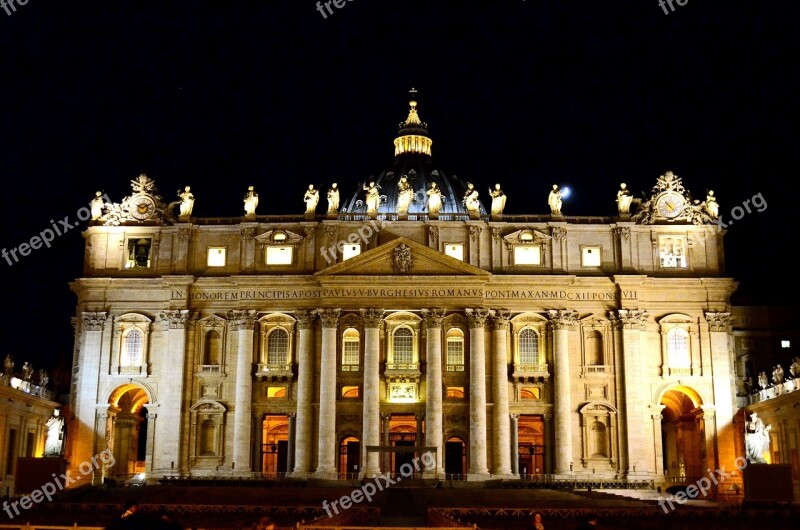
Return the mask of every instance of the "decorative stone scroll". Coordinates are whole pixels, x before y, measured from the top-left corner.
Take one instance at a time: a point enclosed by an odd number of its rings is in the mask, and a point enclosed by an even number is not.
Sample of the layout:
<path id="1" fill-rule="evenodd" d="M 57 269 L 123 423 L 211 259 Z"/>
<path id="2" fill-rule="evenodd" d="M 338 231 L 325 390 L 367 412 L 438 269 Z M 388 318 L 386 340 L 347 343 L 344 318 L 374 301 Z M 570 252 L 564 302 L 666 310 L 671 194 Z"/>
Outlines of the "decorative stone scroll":
<path id="1" fill-rule="evenodd" d="M 469 322 L 469 328 L 479 328 L 484 326 L 488 318 L 490 313 L 488 309 L 480 308 L 476 308 L 474 309 L 467 309 L 465 310 L 467 318 Z"/>
<path id="2" fill-rule="evenodd" d="M 424 321 L 427 328 L 441 328 L 446 313 L 446 309 L 421 309 L 421 316 Z"/>
<path id="3" fill-rule="evenodd" d="M 323 327 L 326 328 L 336 328 L 337 326 L 341 311 L 341 309 L 321 309 L 317 311 Z"/>
<path id="4" fill-rule="evenodd" d="M 254 329 L 257 313 L 255 310 L 233 310 L 228 312 L 228 316 L 232 330 L 236 331 L 241 330 L 250 330 Z"/>
<path id="5" fill-rule="evenodd" d="M 579 315 L 577 311 L 570 309 L 566 309 L 562 310 L 549 310 L 548 313 L 551 324 L 555 330 L 565 329 L 569 330 L 574 329 L 578 322 Z"/>
<path id="6" fill-rule="evenodd" d="M 707 321 L 711 332 L 724 332 L 729 333 L 731 330 L 733 322 L 733 318 L 729 312 L 706 312 L 705 315 Z"/>
<path id="7" fill-rule="evenodd" d="M 107 318 L 107 312 L 82 312 L 83 324 L 83 329 L 86 331 L 102 331 L 105 322 Z"/>
<path id="8" fill-rule="evenodd" d="M 167 311 L 162 311 L 159 316 L 165 328 L 172 329 L 184 329 L 194 321 L 196 317 L 195 313 L 188 310 L 171 310 Z"/>
<path id="9" fill-rule="evenodd" d="M 366 328 L 375 328 L 379 327 L 383 319 L 384 309 L 366 308 L 368 309 L 361 309 L 360 312 Z"/>

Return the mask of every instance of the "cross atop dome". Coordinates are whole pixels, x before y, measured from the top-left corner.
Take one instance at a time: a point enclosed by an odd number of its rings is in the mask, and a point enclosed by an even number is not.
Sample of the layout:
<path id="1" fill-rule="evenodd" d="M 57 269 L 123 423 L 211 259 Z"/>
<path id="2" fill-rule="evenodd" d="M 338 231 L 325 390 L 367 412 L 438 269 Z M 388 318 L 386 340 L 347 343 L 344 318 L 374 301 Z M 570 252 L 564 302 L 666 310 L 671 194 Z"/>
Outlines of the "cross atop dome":
<path id="1" fill-rule="evenodd" d="M 430 156 L 432 140 L 428 136 L 428 130 L 427 123 L 421 121 L 417 111 L 417 98 L 416 98 L 418 91 L 414 88 L 410 88 L 409 93 L 410 98 L 409 105 L 410 107 L 407 119 L 399 124 L 398 137 L 394 140 L 395 150 L 395 155 L 398 156 L 407 153 L 421 154 Z"/>

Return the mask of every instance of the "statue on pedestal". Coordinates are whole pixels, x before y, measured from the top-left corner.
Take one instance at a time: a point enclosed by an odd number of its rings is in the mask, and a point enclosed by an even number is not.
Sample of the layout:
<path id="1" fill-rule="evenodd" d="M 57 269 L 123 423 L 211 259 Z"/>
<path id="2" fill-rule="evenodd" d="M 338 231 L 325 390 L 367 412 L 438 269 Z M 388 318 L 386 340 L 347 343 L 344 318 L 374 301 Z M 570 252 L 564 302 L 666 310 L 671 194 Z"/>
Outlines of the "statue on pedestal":
<path id="1" fill-rule="evenodd" d="M 179 221 L 189 221 L 191 216 L 195 199 L 194 195 L 190 190 L 190 186 L 185 186 L 183 193 L 178 189 L 178 196 L 181 200 L 179 211 Z"/>
<path id="2" fill-rule="evenodd" d="M 406 176 L 402 176 L 398 182 L 397 214 L 407 214 L 408 210 L 413 199 L 414 192 L 408 181 Z"/>
<path id="3" fill-rule="evenodd" d="M 478 199 L 479 194 L 472 183 L 467 183 L 467 189 L 464 195 L 463 201 L 462 201 L 466 208 L 468 213 L 475 215 L 480 213 L 480 205 Z"/>
<path id="4" fill-rule="evenodd" d="M 4 361 L 3 384 L 8 386 L 13 375 L 14 364 L 13 357 L 9 354 L 7 354 Z"/>
<path id="5" fill-rule="evenodd" d="M 491 215 L 502 215 L 506 202 L 506 194 L 502 191 L 499 183 L 497 183 L 494 190 L 490 188 L 489 193 L 492 198 Z"/>
<path id="6" fill-rule="evenodd" d="M 32 365 L 26 361 L 22 368 L 22 379 L 27 382 L 31 382 L 34 370 Z"/>
<path id="7" fill-rule="evenodd" d="M 327 192 L 328 207 L 327 211 L 329 215 L 330 214 L 337 213 L 339 209 L 339 191 L 337 187 L 337 183 L 333 183 L 331 187 Z"/>
<path id="8" fill-rule="evenodd" d="M 314 216 L 319 200 L 319 191 L 314 188 L 313 184 L 308 186 L 308 190 L 304 193 L 304 201 L 306 205 L 306 215 Z"/>
<path id="9" fill-rule="evenodd" d="M 378 207 L 380 202 L 380 193 L 379 195 L 380 186 L 376 185 L 375 182 L 370 182 L 368 186 L 366 185 L 363 186 L 363 190 L 367 192 L 365 201 L 367 208 L 367 213 L 371 215 L 376 215 L 378 211 Z"/>
<path id="10" fill-rule="evenodd" d="M 429 214 L 438 215 L 439 212 L 442 206 L 442 193 L 440 189 L 435 182 L 431 182 L 430 188 L 426 192 L 428 197 L 427 202 L 427 209 Z"/>
<path id="11" fill-rule="evenodd" d="M 256 208 L 259 202 L 258 195 L 254 190 L 254 186 L 249 186 L 247 192 L 244 197 L 244 206 L 246 217 L 254 217 L 255 215 Z"/>
<path id="12" fill-rule="evenodd" d="M 554 184 L 548 198 L 548 203 L 550 207 L 552 215 L 561 215 L 562 199 L 562 194 L 558 187 L 558 185 Z"/>
<path id="13" fill-rule="evenodd" d="M 705 203 L 705 209 L 709 216 L 713 219 L 717 219 L 719 216 L 719 206 L 714 195 L 714 191 L 710 190 L 707 195 Z"/>
<path id="14" fill-rule="evenodd" d="M 794 379 L 799 378 L 800 378 L 800 357 L 795 357 L 792 361 L 792 362 L 790 366 L 790 373 Z"/>
<path id="15" fill-rule="evenodd" d="M 772 382 L 776 385 L 781 385 L 784 381 L 784 371 L 781 365 L 776 365 L 773 370 Z"/>
<path id="16" fill-rule="evenodd" d="M 765 426 L 763 422 L 758 416 L 756 412 L 752 412 L 745 426 L 745 441 L 746 455 L 748 463 L 767 463 L 764 454 L 769 452 L 771 425 Z"/>
<path id="17" fill-rule="evenodd" d="M 102 197 L 102 191 L 97 191 L 94 198 L 90 202 L 91 220 L 94 221 L 99 220 L 103 216 L 103 212 L 105 203 Z"/>
<path id="18" fill-rule="evenodd" d="M 765 372 L 763 371 L 759 373 L 758 380 L 759 389 L 764 390 L 769 387 L 769 381 L 767 376 Z"/>
<path id="19" fill-rule="evenodd" d="M 618 212 L 620 216 L 625 216 L 630 215 L 630 209 L 633 197 L 627 187 L 626 183 L 620 183 L 620 189 L 617 193 L 617 197 L 616 201 L 618 205 Z"/>
<path id="20" fill-rule="evenodd" d="M 60 409 L 55 409 L 52 416 L 47 420 L 46 424 L 48 431 L 45 446 L 44 456 L 48 457 L 59 456 L 63 455 L 64 445 L 65 418 L 60 413 Z"/>

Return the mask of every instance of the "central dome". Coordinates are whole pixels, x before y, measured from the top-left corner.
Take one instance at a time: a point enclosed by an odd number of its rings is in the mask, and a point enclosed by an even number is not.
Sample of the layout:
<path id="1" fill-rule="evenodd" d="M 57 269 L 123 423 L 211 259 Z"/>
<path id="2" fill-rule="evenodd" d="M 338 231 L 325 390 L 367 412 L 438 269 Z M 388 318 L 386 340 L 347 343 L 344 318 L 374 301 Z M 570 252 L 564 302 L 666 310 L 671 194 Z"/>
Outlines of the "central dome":
<path id="1" fill-rule="evenodd" d="M 427 214 L 428 191 L 433 183 L 441 190 L 442 198 L 440 214 L 469 214 L 463 200 L 469 185 L 454 175 L 450 176 L 435 165 L 431 156 L 431 147 L 432 141 L 428 135 L 427 124 L 420 120 L 417 111 L 416 91 L 412 88 L 409 114 L 406 120 L 400 123 L 397 137 L 394 141 L 395 149 L 395 157 L 391 165 L 379 174 L 377 178 L 371 177 L 360 182 L 354 194 L 343 203 L 340 213 L 363 214 L 367 213 L 366 196 L 366 189 L 372 182 L 378 187 L 380 198 L 378 214 L 387 214 L 396 213 L 400 190 L 399 185 L 403 177 L 414 193 L 408 208 L 408 214 Z M 484 206 L 480 202 L 480 214 L 486 214 Z"/>

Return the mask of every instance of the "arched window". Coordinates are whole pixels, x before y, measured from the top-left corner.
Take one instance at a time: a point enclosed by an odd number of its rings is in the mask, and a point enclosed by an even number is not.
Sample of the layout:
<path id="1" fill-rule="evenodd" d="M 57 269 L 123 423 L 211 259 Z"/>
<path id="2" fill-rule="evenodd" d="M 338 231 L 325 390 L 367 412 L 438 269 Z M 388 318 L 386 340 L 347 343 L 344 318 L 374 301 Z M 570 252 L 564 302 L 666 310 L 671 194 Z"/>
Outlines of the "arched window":
<path id="1" fill-rule="evenodd" d="M 360 336 L 357 330 L 353 328 L 347 328 L 343 334 L 342 361 L 342 371 L 358 371 L 360 362 L 359 357 L 359 348 Z"/>
<path id="2" fill-rule="evenodd" d="M 464 334 L 459 328 L 452 328 L 447 332 L 446 339 L 446 371 L 464 371 Z"/>
<path id="3" fill-rule="evenodd" d="M 211 419 L 207 419 L 201 423 L 199 440 L 200 444 L 199 451 L 199 456 L 215 456 L 216 423 Z"/>
<path id="4" fill-rule="evenodd" d="M 125 336 L 122 360 L 122 366 L 141 366 L 144 348 L 144 335 L 142 331 L 137 328 L 134 328 L 129 330 Z"/>
<path id="5" fill-rule="evenodd" d="M 691 368 L 691 361 L 689 347 L 689 333 L 683 328 L 675 327 L 667 332 L 667 347 L 669 366 L 673 368 Z"/>
<path id="6" fill-rule="evenodd" d="M 411 330 L 404 327 L 400 327 L 394 332 L 393 339 L 393 344 L 394 364 L 405 365 L 413 364 L 413 334 Z"/>
<path id="7" fill-rule="evenodd" d="M 534 365 L 539 363 L 539 342 L 537 333 L 533 329 L 527 328 L 520 331 L 519 342 L 519 349 L 520 365 Z"/>
<path id="8" fill-rule="evenodd" d="M 212 330 L 207 332 L 205 337 L 204 360 L 204 365 L 216 365 L 220 364 L 221 344 L 221 336 L 219 332 L 220 331 Z"/>
<path id="9" fill-rule="evenodd" d="M 287 364 L 288 354 L 288 347 L 289 339 L 288 334 L 284 329 L 276 328 L 268 335 L 267 342 L 267 364 L 273 366 L 283 366 Z"/>
<path id="10" fill-rule="evenodd" d="M 604 365 L 603 340 L 602 335 L 599 331 L 593 330 L 586 335 L 586 364 L 595 366 Z"/>

